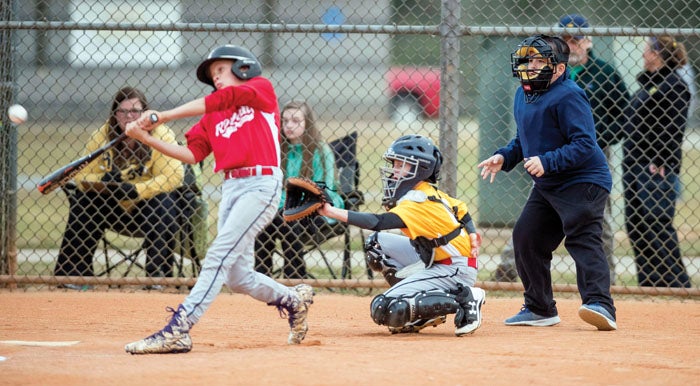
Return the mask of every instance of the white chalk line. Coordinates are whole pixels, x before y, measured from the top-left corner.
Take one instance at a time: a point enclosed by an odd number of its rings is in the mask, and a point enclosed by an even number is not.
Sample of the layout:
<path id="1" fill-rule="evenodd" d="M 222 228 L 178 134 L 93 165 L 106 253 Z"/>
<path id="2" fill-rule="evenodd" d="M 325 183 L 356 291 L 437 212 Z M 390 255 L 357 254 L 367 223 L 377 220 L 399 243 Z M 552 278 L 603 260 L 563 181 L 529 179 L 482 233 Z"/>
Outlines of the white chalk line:
<path id="1" fill-rule="evenodd" d="M 4 340 L 0 342 L 0 343 L 10 345 L 26 346 L 41 347 L 63 347 L 75 345 L 81 342 L 79 341 L 34 341 L 12 340 Z"/>

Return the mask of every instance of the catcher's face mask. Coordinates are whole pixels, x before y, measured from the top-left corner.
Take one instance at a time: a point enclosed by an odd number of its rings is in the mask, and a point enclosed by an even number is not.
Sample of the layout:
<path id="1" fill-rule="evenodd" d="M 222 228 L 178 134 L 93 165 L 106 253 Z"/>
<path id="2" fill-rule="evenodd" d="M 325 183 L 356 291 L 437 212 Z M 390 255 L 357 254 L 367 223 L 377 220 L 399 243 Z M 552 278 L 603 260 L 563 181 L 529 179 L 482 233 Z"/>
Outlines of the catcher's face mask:
<path id="1" fill-rule="evenodd" d="M 395 153 L 390 154 L 386 153 L 384 158 L 387 163 L 385 167 L 380 168 L 383 186 L 383 197 L 382 202 L 383 206 L 389 209 L 395 206 L 399 198 L 409 191 L 418 183 L 416 171 L 420 161 L 416 159 L 400 155 Z"/>
<path id="2" fill-rule="evenodd" d="M 524 40 L 511 55 L 511 64 L 513 77 L 519 78 L 526 97 L 526 101 L 530 103 L 530 98 L 539 93 L 546 91 L 549 87 L 554 74 L 554 68 L 558 62 L 557 57 L 553 50 L 540 34 Z"/>

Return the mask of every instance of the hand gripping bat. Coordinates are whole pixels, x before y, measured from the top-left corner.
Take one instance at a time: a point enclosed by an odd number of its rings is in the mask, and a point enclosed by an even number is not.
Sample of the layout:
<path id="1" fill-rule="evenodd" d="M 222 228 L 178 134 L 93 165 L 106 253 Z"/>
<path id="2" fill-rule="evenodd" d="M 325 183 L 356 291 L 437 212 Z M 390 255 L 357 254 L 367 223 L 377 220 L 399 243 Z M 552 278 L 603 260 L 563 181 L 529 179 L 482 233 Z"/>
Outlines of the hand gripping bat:
<path id="1" fill-rule="evenodd" d="M 91 162 L 102 155 L 105 152 L 114 146 L 126 139 L 126 134 L 122 133 L 117 137 L 98 149 L 91 153 L 74 161 L 67 165 L 55 171 L 38 183 L 37 188 L 42 194 L 47 194 L 62 186 L 77 174 L 81 170 L 87 166 Z M 149 117 L 150 121 L 154 124 L 157 123 L 159 119 L 157 114 L 151 113 Z"/>
<path id="2" fill-rule="evenodd" d="M 81 170 L 94 160 L 111 148 L 121 142 L 127 137 L 124 132 L 117 137 L 98 149 L 89 154 L 78 159 L 60 168 L 49 175 L 38 183 L 37 188 L 42 194 L 47 194 L 62 186 L 76 175 Z"/>

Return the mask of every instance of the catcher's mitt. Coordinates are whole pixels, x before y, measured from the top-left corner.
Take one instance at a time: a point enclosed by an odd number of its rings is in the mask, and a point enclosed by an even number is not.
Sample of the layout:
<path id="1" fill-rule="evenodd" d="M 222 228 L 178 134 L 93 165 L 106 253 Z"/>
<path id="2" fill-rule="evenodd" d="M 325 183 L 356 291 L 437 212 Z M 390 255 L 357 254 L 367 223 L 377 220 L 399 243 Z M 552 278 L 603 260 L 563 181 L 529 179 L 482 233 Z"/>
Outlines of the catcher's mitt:
<path id="1" fill-rule="evenodd" d="M 286 197 L 283 212 L 283 217 L 286 222 L 295 221 L 311 215 L 315 215 L 320 207 L 330 200 L 324 188 L 315 182 L 306 178 L 298 177 L 289 177 L 286 181 Z"/>

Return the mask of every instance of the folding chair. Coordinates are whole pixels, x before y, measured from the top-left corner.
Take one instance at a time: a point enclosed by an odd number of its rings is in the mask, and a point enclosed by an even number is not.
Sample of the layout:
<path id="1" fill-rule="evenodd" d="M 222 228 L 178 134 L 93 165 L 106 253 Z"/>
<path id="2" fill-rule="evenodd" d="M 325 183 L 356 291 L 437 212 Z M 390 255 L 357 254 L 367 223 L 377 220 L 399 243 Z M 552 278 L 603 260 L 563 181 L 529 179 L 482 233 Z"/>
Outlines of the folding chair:
<path id="1" fill-rule="evenodd" d="M 356 156 L 357 132 L 355 131 L 335 140 L 329 143 L 334 152 L 339 179 L 338 189 L 344 201 L 346 210 L 357 210 L 364 202 L 364 194 L 358 189 L 360 174 L 360 166 Z M 339 236 L 343 236 L 344 248 L 341 275 L 343 279 L 352 277 L 351 229 L 347 224 L 340 222 L 333 224 L 327 224 L 314 234 L 307 246 L 307 251 L 318 250 L 333 280 L 337 278 L 324 250 L 319 246 L 330 239 Z M 372 271 L 367 269 L 368 277 L 372 277 Z M 364 243 L 364 236 L 360 228 L 360 236 Z"/>
<path id="2" fill-rule="evenodd" d="M 205 255 L 208 242 L 208 204 L 202 197 L 197 182 L 197 174 L 191 165 L 186 165 L 185 182 L 182 187 L 176 189 L 176 204 L 178 208 L 178 213 L 176 219 L 179 229 L 176 235 L 176 245 L 173 252 L 180 256 L 172 261 L 178 277 L 185 277 L 185 259 L 190 259 L 192 268 L 192 277 L 198 276 L 201 266 L 201 261 Z M 117 245 L 115 241 L 110 240 L 109 233 L 132 238 L 144 239 L 145 235 L 140 230 L 135 232 L 128 229 L 122 224 L 116 223 L 107 229 L 102 239 L 102 249 L 105 259 L 105 268 L 100 272 L 96 272 L 95 276 L 109 276 L 118 266 L 127 265 L 122 277 L 128 276 L 135 267 L 145 272 L 145 264 L 139 261 L 141 255 L 145 255 L 142 245 L 131 250 Z M 65 192 L 70 198 L 77 186 L 70 184 L 63 187 Z M 115 263 L 112 262 L 111 253 L 115 253 L 122 258 Z"/>
<path id="3" fill-rule="evenodd" d="M 176 245 L 173 252 L 180 256 L 173 261 L 178 277 L 185 277 L 185 259 L 190 259 L 192 268 L 191 277 L 198 276 L 207 246 L 207 227 L 208 205 L 199 192 L 193 190 L 188 187 L 182 187 L 175 190 L 178 195 L 176 202 L 178 209 L 178 214 L 176 219 L 179 229 L 176 235 Z M 105 259 L 105 269 L 101 272 L 97 273 L 96 276 L 108 275 L 117 267 L 126 264 L 126 269 L 122 276 L 127 277 L 134 266 L 145 272 L 145 265 L 139 261 L 140 255 L 145 255 L 142 245 L 132 250 L 126 250 L 117 246 L 108 237 L 106 232 L 102 240 Z M 107 230 L 122 236 L 141 239 L 146 236 L 140 231 L 134 232 L 116 224 Z M 121 259 L 117 263 L 112 263 L 110 251 L 120 255 Z"/>

